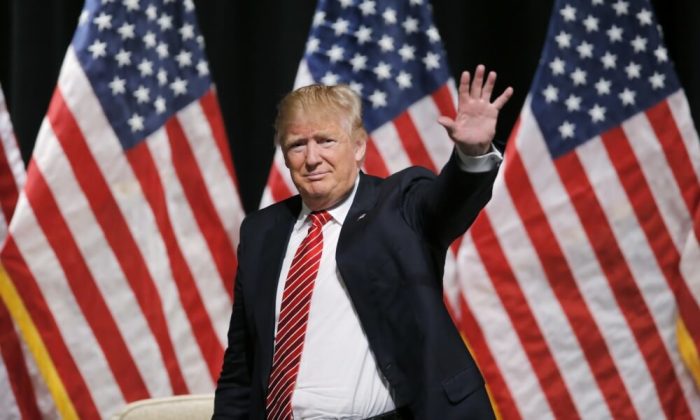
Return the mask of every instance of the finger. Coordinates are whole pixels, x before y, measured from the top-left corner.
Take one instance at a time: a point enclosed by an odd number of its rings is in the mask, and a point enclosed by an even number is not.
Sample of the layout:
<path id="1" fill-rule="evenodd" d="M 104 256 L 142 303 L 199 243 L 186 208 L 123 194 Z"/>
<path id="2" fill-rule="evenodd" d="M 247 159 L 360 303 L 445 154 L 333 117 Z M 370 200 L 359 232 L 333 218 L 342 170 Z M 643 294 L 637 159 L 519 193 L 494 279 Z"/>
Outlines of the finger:
<path id="1" fill-rule="evenodd" d="M 446 116 L 441 116 L 439 117 L 438 118 L 438 123 L 441 125 L 451 133 L 453 129 L 455 122 L 453 119 Z"/>
<path id="2" fill-rule="evenodd" d="M 475 99 L 479 99 L 481 98 L 483 83 L 483 79 L 485 68 L 484 66 L 480 64 L 477 67 L 475 72 L 474 79 L 471 86 L 471 97 Z"/>
<path id="3" fill-rule="evenodd" d="M 482 99 L 487 100 L 485 101 L 490 101 L 490 100 L 497 76 L 495 72 L 492 71 L 488 73 L 488 76 L 485 83 L 482 94 Z"/>
<path id="4" fill-rule="evenodd" d="M 513 89 L 512 87 L 508 87 L 493 103 L 493 105 L 497 108 L 495 109 L 501 110 L 502 108 L 508 101 L 511 97 L 513 93 Z"/>
<path id="5" fill-rule="evenodd" d="M 459 102 L 467 101 L 469 96 L 470 74 L 468 71 L 464 71 L 461 76 L 460 80 L 459 91 Z"/>

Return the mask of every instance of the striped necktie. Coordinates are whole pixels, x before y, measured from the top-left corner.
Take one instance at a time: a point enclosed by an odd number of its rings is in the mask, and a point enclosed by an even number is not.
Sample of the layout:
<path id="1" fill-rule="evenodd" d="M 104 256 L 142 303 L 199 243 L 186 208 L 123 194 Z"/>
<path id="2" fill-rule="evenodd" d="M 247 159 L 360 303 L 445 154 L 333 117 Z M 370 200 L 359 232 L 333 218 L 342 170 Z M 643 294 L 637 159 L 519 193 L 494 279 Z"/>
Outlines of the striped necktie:
<path id="1" fill-rule="evenodd" d="M 320 263 L 323 246 L 322 226 L 332 218 L 327 211 L 313 212 L 309 215 L 311 223 L 306 236 L 298 247 L 291 264 L 287 277 L 284 288 L 275 341 L 275 345 L 266 401 L 267 419 L 271 420 L 284 419 L 292 419 L 291 397 L 295 386 L 303 348 L 310 305 L 313 290 Z"/>

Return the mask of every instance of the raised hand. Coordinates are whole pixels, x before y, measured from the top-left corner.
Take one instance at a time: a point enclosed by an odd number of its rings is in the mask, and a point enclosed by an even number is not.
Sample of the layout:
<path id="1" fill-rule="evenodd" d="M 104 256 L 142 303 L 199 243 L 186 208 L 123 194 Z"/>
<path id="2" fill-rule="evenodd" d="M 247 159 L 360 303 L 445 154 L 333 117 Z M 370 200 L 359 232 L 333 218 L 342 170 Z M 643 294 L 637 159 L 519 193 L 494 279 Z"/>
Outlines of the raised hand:
<path id="1" fill-rule="evenodd" d="M 513 92 L 512 86 L 507 89 L 491 103 L 491 96 L 496 80 L 496 72 L 490 71 L 484 83 L 485 66 L 478 65 L 475 72 L 474 79 L 470 87 L 470 73 L 466 71 L 462 73 L 458 93 L 458 100 L 457 113 L 454 119 L 444 116 L 438 117 L 438 122 L 445 127 L 450 137 L 465 155 L 477 156 L 488 152 L 495 134 L 498 113 L 511 97 Z"/>

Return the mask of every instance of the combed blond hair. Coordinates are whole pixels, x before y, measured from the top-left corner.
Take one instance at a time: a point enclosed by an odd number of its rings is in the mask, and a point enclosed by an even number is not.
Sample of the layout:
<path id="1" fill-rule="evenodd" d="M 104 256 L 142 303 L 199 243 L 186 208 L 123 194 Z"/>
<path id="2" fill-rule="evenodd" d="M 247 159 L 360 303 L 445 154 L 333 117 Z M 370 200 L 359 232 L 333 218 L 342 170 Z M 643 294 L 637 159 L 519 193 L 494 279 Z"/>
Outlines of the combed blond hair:
<path id="1" fill-rule="evenodd" d="M 344 118 L 349 133 L 354 140 L 358 136 L 367 137 L 362 120 L 362 105 L 360 97 L 347 85 L 342 84 L 330 86 L 318 84 L 314 84 L 299 88 L 287 94 L 278 104 L 278 113 L 274 123 L 276 144 L 281 144 L 288 123 L 301 113 L 326 112 L 334 113 Z"/>

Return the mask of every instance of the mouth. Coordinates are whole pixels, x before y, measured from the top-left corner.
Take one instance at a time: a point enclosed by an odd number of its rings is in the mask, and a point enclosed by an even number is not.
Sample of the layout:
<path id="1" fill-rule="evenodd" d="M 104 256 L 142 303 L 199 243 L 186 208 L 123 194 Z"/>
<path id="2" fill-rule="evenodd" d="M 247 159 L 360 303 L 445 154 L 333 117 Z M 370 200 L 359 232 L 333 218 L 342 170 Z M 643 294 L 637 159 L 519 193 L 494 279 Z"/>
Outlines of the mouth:
<path id="1" fill-rule="evenodd" d="M 319 172 L 317 173 L 311 173 L 304 175 L 305 178 L 310 181 L 318 181 L 324 178 L 328 173 L 329 172 Z"/>

